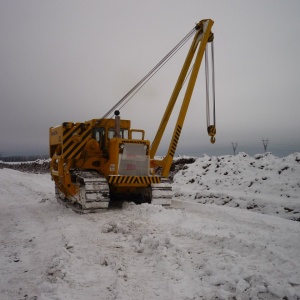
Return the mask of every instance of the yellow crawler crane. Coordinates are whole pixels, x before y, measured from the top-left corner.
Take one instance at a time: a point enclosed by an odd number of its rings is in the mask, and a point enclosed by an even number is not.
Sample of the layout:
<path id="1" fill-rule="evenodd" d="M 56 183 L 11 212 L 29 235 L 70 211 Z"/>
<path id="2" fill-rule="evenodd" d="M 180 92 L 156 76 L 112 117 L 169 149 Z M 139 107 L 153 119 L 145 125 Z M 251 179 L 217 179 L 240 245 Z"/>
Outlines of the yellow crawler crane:
<path id="1" fill-rule="evenodd" d="M 121 200 L 159 204 L 167 206 L 171 204 L 172 194 L 171 185 L 167 179 L 193 91 L 202 60 L 208 43 L 213 42 L 213 35 L 211 31 L 213 20 L 208 19 L 200 21 L 186 37 L 146 76 L 107 113 L 102 118 L 89 120 L 83 123 L 66 122 L 49 130 L 50 154 L 51 161 L 50 166 L 51 176 L 55 183 L 55 190 L 58 201 L 79 212 L 93 212 L 99 209 L 106 208 L 116 200 Z M 145 140 L 145 130 L 131 128 L 130 120 L 121 120 L 117 108 L 124 101 L 133 93 L 169 59 L 191 35 L 195 35 L 172 94 L 152 145 L 149 140 Z M 194 63 L 167 154 L 162 160 L 154 159 L 155 155 L 177 99 L 186 78 L 193 59 Z M 208 123 L 208 133 L 211 137 L 211 142 L 215 143 L 216 126 Z M 113 111 L 115 112 L 115 119 L 106 117 Z"/>

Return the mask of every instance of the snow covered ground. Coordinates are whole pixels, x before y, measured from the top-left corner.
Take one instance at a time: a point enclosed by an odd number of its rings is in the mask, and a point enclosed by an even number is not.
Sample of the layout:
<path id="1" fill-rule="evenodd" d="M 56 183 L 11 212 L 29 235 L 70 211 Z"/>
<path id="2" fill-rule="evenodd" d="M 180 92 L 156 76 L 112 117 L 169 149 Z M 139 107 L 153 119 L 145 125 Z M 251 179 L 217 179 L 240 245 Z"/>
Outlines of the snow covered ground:
<path id="1" fill-rule="evenodd" d="M 116 299 L 121 300 L 146 299 L 300 299 L 300 222 L 290 220 L 299 218 L 300 188 L 299 153 L 282 159 L 274 157 L 270 154 L 254 157 L 241 154 L 236 156 L 213 157 L 203 156 L 177 173 L 174 178 L 173 188 L 176 194 L 171 209 L 146 204 L 138 205 L 125 203 L 123 209 L 111 209 L 97 214 L 79 215 L 56 203 L 53 184 L 48 174 L 30 174 L 4 168 L 0 170 L 0 299 L 42 300 L 47 299 Z"/>

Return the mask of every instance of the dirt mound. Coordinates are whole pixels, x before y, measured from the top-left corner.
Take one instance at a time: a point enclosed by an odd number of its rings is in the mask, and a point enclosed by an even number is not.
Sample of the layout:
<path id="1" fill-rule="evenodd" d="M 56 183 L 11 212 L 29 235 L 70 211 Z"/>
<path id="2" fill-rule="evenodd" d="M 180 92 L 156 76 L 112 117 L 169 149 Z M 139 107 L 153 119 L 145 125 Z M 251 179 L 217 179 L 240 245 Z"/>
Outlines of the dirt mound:
<path id="1" fill-rule="evenodd" d="M 0 162 L 0 168 L 7 168 L 17 170 L 22 172 L 39 174 L 48 173 L 49 171 L 49 160 L 38 160 L 33 162 L 15 163 L 8 163 Z"/>
<path id="2" fill-rule="evenodd" d="M 1 162 L 0 160 L 0 168 L 7 168 L 17 170 L 22 172 L 40 174 L 49 172 L 50 164 L 49 160 L 37 160 L 32 162 L 16 163 L 9 163 Z M 172 164 L 170 177 L 172 178 L 174 174 L 175 174 L 180 170 L 184 168 L 186 164 L 190 164 L 194 163 L 196 159 L 194 158 L 179 158 L 181 159 L 174 160 Z"/>

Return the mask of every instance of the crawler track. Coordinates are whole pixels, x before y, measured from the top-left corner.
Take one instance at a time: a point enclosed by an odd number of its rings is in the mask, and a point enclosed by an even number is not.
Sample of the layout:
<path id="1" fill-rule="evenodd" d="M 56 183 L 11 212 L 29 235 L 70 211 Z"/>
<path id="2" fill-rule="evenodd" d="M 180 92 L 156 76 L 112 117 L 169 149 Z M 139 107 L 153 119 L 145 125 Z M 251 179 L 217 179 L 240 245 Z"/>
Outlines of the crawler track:
<path id="1" fill-rule="evenodd" d="M 74 171 L 72 174 L 73 179 L 79 189 L 79 193 L 72 197 L 68 198 L 55 186 L 55 192 L 57 201 L 66 207 L 70 208 L 77 213 L 81 213 L 81 214 L 98 212 L 109 207 L 110 201 L 110 193 L 109 186 L 106 179 L 104 177 L 93 171 Z M 168 207 L 171 205 L 172 197 L 173 196 L 171 184 L 167 179 L 162 178 L 160 184 L 151 184 L 151 195 L 150 199 L 152 204 L 161 205 Z"/>
<path id="2" fill-rule="evenodd" d="M 79 193 L 74 196 L 70 198 L 66 198 L 64 194 L 60 192 L 58 188 L 55 188 L 56 198 L 58 202 L 73 210 L 78 213 L 89 213 L 96 212 L 100 210 L 108 207 L 110 198 L 109 197 L 109 187 L 107 182 L 105 178 L 97 173 L 92 171 L 75 171 L 72 175 L 77 184 L 79 188 Z"/>

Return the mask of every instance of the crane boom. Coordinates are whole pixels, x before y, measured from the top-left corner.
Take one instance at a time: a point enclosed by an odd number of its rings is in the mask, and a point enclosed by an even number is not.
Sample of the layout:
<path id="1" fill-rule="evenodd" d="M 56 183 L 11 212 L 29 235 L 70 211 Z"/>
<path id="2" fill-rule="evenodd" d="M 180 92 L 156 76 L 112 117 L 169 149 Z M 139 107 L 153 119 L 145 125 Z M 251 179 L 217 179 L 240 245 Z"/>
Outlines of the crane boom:
<path id="1" fill-rule="evenodd" d="M 214 22 L 210 19 L 199 21 L 195 27 L 196 31 L 195 35 L 186 58 L 168 104 L 155 137 L 151 145 L 150 155 L 151 161 L 153 167 L 158 166 L 162 167 L 162 171 L 161 175 L 164 177 L 168 176 L 169 172 L 177 146 L 188 108 L 200 67 L 207 43 L 211 42 L 214 36 L 211 30 Z M 160 143 L 166 127 L 171 115 L 179 94 L 181 90 L 188 71 L 195 55 L 196 55 L 192 72 L 190 77 L 177 120 L 167 154 L 163 160 L 155 160 L 154 157 Z M 198 48 L 197 54 L 196 52 L 197 48 Z"/>

